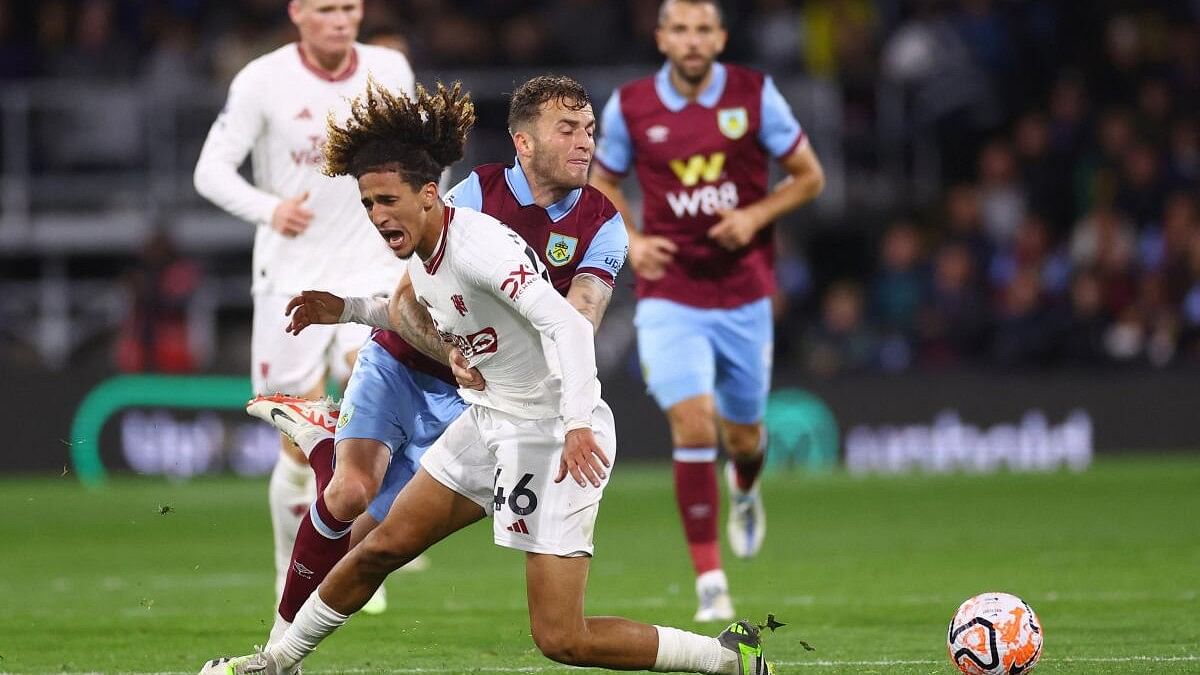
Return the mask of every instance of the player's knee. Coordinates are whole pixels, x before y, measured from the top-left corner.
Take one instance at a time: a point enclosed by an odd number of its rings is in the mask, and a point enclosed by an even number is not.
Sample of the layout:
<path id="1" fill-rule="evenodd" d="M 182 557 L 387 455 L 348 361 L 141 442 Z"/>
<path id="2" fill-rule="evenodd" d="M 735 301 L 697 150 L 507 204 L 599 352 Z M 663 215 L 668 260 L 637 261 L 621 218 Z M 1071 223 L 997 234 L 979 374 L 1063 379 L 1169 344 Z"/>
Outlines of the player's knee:
<path id="1" fill-rule="evenodd" d="M 693 406 L 681 410 L 673 411 L 670 416 L 673 441 L 677 447 L 711 447 L 717 444 L 717 432 L 712 412 L 703 408 Z"/>
<path id="2" fill-rule="evenodd" d="M 757 456 L 761 451 L 762 429 L 761 425 L 725 425 L 724 430 L 724 445 L 729 455 L 735 458 L 742 458 L 751 459 Z"/>
<path id="3" fill-rule="evenodd" d="M 584 636 L 577 631 L 561 626 L 533 628 L 533 638 L 535 643 L 544 656 L 556 662 L 568 665 L 585 665 L 589 663 L 587 656 L 587 644 Z"/>
<path id="4" fill-rule="evenodd" d="M 358 563 L 365 572 L 372 575 L 387 575 L 411 561 L 415 557 L 394 541 L 386 537 L 375 536 L 364 539 L 359 545 L 352 549 L 358 557 Z"/>
<path id="5" fill-rule="evenodd" d="M 362 477 L 354 476 L 336 476 L 324 492 L 326 506 L 334 517 L 344 521 L 352 521 L 365 511 L 378 490 L 378 484 Z"/>

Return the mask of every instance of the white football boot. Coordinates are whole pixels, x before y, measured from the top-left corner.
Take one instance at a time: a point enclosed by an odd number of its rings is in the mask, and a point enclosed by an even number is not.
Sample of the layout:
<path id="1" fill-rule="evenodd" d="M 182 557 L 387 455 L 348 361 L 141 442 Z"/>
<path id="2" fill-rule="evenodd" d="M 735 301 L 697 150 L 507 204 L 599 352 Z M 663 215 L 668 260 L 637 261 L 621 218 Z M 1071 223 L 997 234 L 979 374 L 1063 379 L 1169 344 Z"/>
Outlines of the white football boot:
<path id="1" fill-rule="evenodd" d="M 725 464 L 725 474 L 730 502 L 727 523 L 727 532 L 730 548 L 738 558 L 753 558 L 762 547 L 765 536 L 766 526 L 765 512 L 760 491 L 761 480 L 757 480 L 748 491 L 743 491 L 738 487 L 734 463 L 730 461 Z"/>
<path id="2" fill-rule="evenodd" d="M 698 599 L 698 608 L 693 621 L 700 622 L 731 621 L 735 615 L 726 577 L 723 571 L 718 569 L 705 572 L 696 578 L 696 591 Z"/>
<path id="3" fill-rule="evenodd" d="M 283 669 L 268 651 L 259 650 L 254 654 L 238 657 L 222 657 L 208 661 L 200 671 L 200 675 L 296 675 L 300 672 L 299 668 L 290 671 Z"/>
<path id="4" fill-rule="evenodd" d="M 246 413 L 269 423 L 295 443 L 307 456 L 319 441 L 333 437 L 339 415 L 337 404 L 328 398 L 314 400 L 278 394 L 267 396 L 259 396 L 249 401 L 246 406 Z"/>

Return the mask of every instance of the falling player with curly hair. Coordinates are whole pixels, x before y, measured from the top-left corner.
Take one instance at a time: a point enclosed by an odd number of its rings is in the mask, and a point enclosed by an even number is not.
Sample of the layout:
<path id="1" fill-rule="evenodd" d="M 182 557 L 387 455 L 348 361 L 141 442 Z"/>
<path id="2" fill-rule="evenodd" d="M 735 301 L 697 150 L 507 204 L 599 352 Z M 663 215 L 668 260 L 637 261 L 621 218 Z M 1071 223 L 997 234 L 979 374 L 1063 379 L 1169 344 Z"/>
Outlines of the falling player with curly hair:
<path id="1" fill-rule="evenodd" d="M 533 640 L 547 657 L 563 663 L 616 669 L 739 674 L 771 672 L 762 657 L 757 630 L 744 621 L 734 624 L 717 639 L 615 617 L 585 617 L 583 610 L 595 518 L 616 450 L 613 414 L 599 396 L 591 324 L 554 289 L 539 258 L 518 235 L 496 219 L 474 210 L 443 203 L 436 182 L 441 169 L 459 158 L 475 112 L 466 96 L 440 85 L 433 94 L 419 88 L 415 99 L 376 92 L 357 102 L 351 120 L 331 131 L 326 167 L 356 177 L 367 214 L 398 258 L 407 260 L 413 290 L 445 340 L 454 344 L 487 381 L 485 390 L 462 390 L 471 406 L 454 421 L 421 459 L 421 468 L 399 494 L 383 522 L 336 565 L 279 640 L 257 655 L 210 662 L 204 672 L 241 673 L 293 673 L 307 654 L 365 604 L 387 575 L 448 535 L 492 514 L 495 543 L 526 552 L 528 604 Z"/>

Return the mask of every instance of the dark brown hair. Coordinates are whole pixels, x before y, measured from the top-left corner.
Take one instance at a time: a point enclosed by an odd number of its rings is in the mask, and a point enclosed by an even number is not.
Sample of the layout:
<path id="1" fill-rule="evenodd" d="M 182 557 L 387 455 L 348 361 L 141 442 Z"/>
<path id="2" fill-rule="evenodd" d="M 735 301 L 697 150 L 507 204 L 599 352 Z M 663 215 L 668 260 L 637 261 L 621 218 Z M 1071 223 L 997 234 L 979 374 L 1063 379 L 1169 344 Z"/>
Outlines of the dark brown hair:
<path id="1" fill-rule="evenodd" d="M 352 102 L 350 118 L 340 127 L 331 112 L 328 121 L 328 139 L 324 147 L 325 163 L 323 171 L 328 176 L 350 175 L 356 178 L 372 170 L 391 170 L 400 173 L 404 181 L 414 187 L 437 181 L 443 169 L 461 158 L 467 134 L 475 122 L 474 106 L 469 95 L 462 92 L 460 82 L 448 88 L 439 82 L 432 94 L 419 84 L 413 97 L 391 93 L 372 78 L 368 78 L 367 91 Z"/>
<path id="2" fill-rule="evenodd" d="M 554 101 L 567 110 L 578 111 L 591 104 L 590 97 L 582 84 L 570 77 L 558 75 L 543 75 L 532 78 L 518 87 L 511 95 L 508 116 L 508 124 L 510 133 L 526 126 L 536 120 L 544 103 Z"/>
<path id="3" fill-rule="evenodd" d="M 658 16 L 658 24 L 661 28 L 665 21 L 667 8 L 671 4 L 677 2 L 695 5 L 712 5 L 716 11 L 719 25 L 724 27 L 724 13 L 719 0 L 664 0 L 660 5 Z"/>

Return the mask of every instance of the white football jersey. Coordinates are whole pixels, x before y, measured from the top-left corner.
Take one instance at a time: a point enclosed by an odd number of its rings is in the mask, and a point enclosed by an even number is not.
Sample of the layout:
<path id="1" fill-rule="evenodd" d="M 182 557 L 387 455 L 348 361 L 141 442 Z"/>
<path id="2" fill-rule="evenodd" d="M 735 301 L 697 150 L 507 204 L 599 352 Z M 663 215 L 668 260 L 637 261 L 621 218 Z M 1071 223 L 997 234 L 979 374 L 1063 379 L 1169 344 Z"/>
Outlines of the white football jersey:
<path id="1" fill-rule="evenodd" d="M 331 110 L 340 125 L 349 115 L 349 101 L 365 92 L 368 73 L 388 90 L 413 95 L 414 76 L 406 58 L 394 49 L 358 44 L 354 45 L 354 61 L 345 74 L 333 80 L 308 64 L 296 42 L 251 61 L 233 80 L 226 105 L 212 126 L 197 163 L 194 179 L 198 192 L 228 212 L 258 226 L 253 251 L 253 292 L 294 295 L 305 289 L 319 288 L 343 295 L 389 294 L 403 267 L 376 232 L 363 209 L 354 177 L 329 178 L 321 174 L 327 119 Z M 314 213 L 308 229 L 292 239 L 270 228 L 271 216 L 281 199 L 294 197 L 307 191 L 310 197 L 303 205 Z M 253 186 L 237 173 L 248 153 L 252 158 Z"/>
<path id="2" fill-rule="evenodd" d="M 416 299 L 426 306 L 443 338 L 458 348 L 487 381 L 484 391 L 460 389 L 463 400 L 525 419 L 543 419 L 562 416 L 566 430 L 591 425 L 592 411 L 600 401 L 591 324 L 562 297 L 546 278 L 538 257 L 520 236 L 494 218 L 473 209 L 447 207 L 441 235 L 428 261 L 414 254 L 407 263 Z"/>

